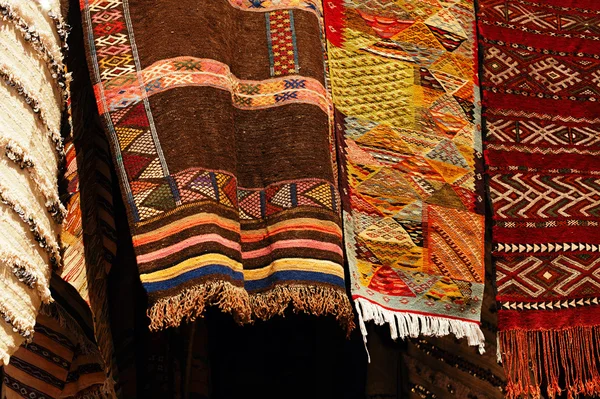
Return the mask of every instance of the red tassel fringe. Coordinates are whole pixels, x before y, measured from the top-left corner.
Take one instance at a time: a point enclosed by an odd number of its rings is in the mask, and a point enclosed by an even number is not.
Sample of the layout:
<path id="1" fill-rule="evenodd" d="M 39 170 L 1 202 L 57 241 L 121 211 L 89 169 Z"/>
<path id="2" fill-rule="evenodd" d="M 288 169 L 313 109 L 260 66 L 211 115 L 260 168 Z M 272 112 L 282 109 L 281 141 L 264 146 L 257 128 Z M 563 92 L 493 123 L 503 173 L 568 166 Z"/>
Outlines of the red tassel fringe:
<path id="1" fill-rule="evenodd" d="M 547 386 L 547 392 L 548 398 L 553 399 L 565 390 L 569 399 L 573 399 L 581 394 L 593 396 L 600 394 L 600 326 L 583 326 L 559 330 L 532 331 L 518 330 L 500 331 L 498 337 L 507 380 L 506 397 L 512 399 L 521 397 L 537 399 L 541 397 L 541 386 Z"/>

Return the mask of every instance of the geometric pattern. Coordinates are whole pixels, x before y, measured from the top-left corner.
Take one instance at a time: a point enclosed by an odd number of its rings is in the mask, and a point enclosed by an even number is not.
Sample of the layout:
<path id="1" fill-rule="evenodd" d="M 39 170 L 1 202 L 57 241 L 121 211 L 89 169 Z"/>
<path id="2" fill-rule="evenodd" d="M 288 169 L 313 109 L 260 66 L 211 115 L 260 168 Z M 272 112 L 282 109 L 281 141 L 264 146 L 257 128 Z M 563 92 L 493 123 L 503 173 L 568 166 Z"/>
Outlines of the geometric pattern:
<path id="1" fill-rule="evenodd" d="M 472 1 L 438 1 L 416 2 L 380 0 L 324 2 L 329 57 L 328 62 L 339 136 L 343 147 L 342 179 L 345 189 L 346 250 L 348 254 L 353 298 L 367 300 L 393 312 L 410 312 L 437 317 L 449 316 L 468 322 L 478 322 L 481 303 L 471 299 L 483 293 L 484 265 L 483 240 L 484 236 L 482 164 L 474 51 L 474 13 Z"/>
<path id="2" fill-rule="evenodd" d="M 597 342 L 593 338 L 600 324 L 600 190 L 598 154 L 600 147 L 600 127 L 598 123 L 600 92 L 597 72 L 600 68 L 600 10 L 596 2 L 559 0 L 540 2 L 521 0 L 481 0 L 479 22 L 483 60 L 482 84 L 486 118 L 485 152 L 494 223 L 492 252 L 496 259 L 499 342 L 508 384 L 509 398 L 541 396 L 541 385 L 547 389 L 547 397 L 568 396 L 594 396 L 598 394 Z"/>
<path id="3" fill-rule="evenodd" d="M 593 298 L 585 298 L 559 301 L 537 302 L 500 302 L 499 304 L 502 309 L 511 310 L 533 310 L 537 311 L 542 310 L 556 310 L 598 305 L 600 304 L 600 298 L 595 297 Z"/>
<path id="4" fill-rule="evenodd" d="M 564 217 L 577 218 L 600 217 L 600 183 L 598 176 L 572 175 L 546 175 L 530 173 L 525 174 L 519 173 L 513 174 L 507 173 L 493 175 L 490 181 L 490 192 L 491 198 L 494 202 L 496 214 L 503 218 L 560 218 Z"/>
<path id="5" fill-rule="evenodd" d="M 319 106 L 325 112 L 329 114 L 332 108 L 331 101 L 321 83 L 314 79 L 307 77 L 296 76 L 290 77 L 280 77 L 270 80 L 263 81 L 241 80 L 231 73 L 229 65 L 213 60 L 184 56 L 159 61 L 145 68 L 141 73 L 141 78 L 144 84 L 144 93 L 140 92 L 134 73 L 127 74 L 111 80 L 106 84 L 111 88 L 105 91 L 108 101 L 107 105 L 109 110 L 114 112 L 124 108 L 128 108 L 142 101 L 142 95 L 148 97 L 174 88 L 188 86 L 212 86 L 231 92 L 234 106 L 243 109 L 273 107 L 300 101 Z"/>
<path id="6" fill-rule="evenodd" d="M 509 244 L 499 243 L 494 246 L 494 252 L 511 253 L 547 253 L 558 252 L 562 253 L 567 252 L 600 252 L 600 245 L 580 242 L 571 242 L 559 243 L 555 242 L 553 243 L 531 244 Z"/>
<path id="7" fill-rule="evenodd" d="M 223 13 L 222 22 L 231 19 L 246 29 L 229 29 L 217 23 L 209 36 L 199 38 L 212 47 L 197 46 L 174 34 L 182 32 L 174 19 L 166 21 L 171 33 L 140 25 L 134 37 L 132 15 L 144 11 L 148 4 L 114 0 L 82 0 L 82 12 L 88 41 L 92 78 L 99 110 L 104 120 L 124 198 L 142 283 L 148 295 L 150 326 L 152 330 L 178 326 L 183 319 L 193 320 L 203 312 L 204 304 L 217 303 L 244 322 L 281 313 L 290 305 L 315 314 L 333 313 L 344 327 L 352 327 L 352 309 L 344 290 L 343 259 L 339 195 L 337 186 L 332 97 L 321 80 L 324 70 L 322 46 L 296 46 L 306 40 L 323 40 L 321 4 L 310 1 L 232 0 L 195 9 L 193 14 L 185 16 L 197 21 L 214 17 L 213 12 Z M 298 144 L 278 152 L 264 149 L 276 148 L 280 130 L 282 138 L 297 134 Z M 242 150 L 236 143 L 238 137 L 263 139 L 262 157 L 254 145 Z M 183 137 L 207 153 L 230 149 L 242 157 L 196 154 L 191 143 L 179 142 Z M 171 100 L 194 92 L 205 98 L 196 100 L 199 108 Z M 232 109 L 212 103 L 209 92 L 230 97 Z M 240 168 L 249 160 L 267 163 L 243 172 Z M 162 41 L 167 47 L 157 60 L 153 42 Z M 242 79 L 232 74 L 232 62 L 240 72 L 259 80 Z M 219 124 L 225 125 L 234 142 L 225 143 Z M 239 176 L 250 182 L 257 187 L 238 187 Z M 183 16 L 187 11 L 172 4 L 172 11 Z M 278 114 L 291 116 L 277 119 L 274 125 L 269 119 Z M 295 31 L 295 21 L 302 24 L 302 31 Z M 301 300 L 279 300 L 294 295 Z M 313 155 L 310 143 L 319 146 Z M 307 25 L 305 11 L 309 12 L 311 20 Z M 310 130 L 294 132 L 304 125 Z M 195 87 L 210 88 L 206 90 L 190 90 Z M 214 117 L 210 110 L 220 107 Z M 315 168 L 307 167 L 310 158 Z"/>
<path id="8" fill-rule="evenodd" d="M 242 109 L 251 109 L 276 107 L 299 102 L 317 105 L 333 119 L 331 99 L 321 82 L 309 77 L 277 77 L 272 80 L 259 81 L 241 80 L 234 76 L 227 65 L 217 61 L 184 56 L 159 61 L 138 72 L 135 66 L 133 51 L 123 19 L 123 2 L 119 0 L 89 1 L 85 10 L 89 18 L 94 35 L 92 54 L 96 61 L 97 96 L 100 113 L 110 119 L 108 132 L 118 144 L 120 156 L 115 157 L 116 165 L 121 175 L 128 206 L 136 222 L 141 222 L 165 213 L 190 201 L 194 196 L 188 191 L 181 194 L 175 181 L 176 176 L 170 174 L 158 143 L 146 102 L 149 97 L 167 90 L 184 86 L 212 86 L 231 92 L 233 105 Z M 267 2 L 231 2 L 234 7 L 244 9 L 268 9 L 273 11 L 266 14 L 272 56 L 278 73 L 272 76 L 286 75 L 299 72 L 292 10 L 282 10 L 286 4 L 271 4 Z M 293 64 L 291 69 L 282 67 L 290 61 L 283 58 L 289 54 Z M 301 7 L 313 13 L 313 9 L 308 3 Z"/>
<path id="9" fill-rule="evenodd" d="M 497 286 L 499 299 L 504 298 L 527 300 L 535 299 L 535 301 L 553 299 L 569 299 L 572 294 L 585 291 L 586 296 L 600 296 L 600 258 L 589 254 L 568 254 L 564 253 L 557 256 L 518 256 L 500 259 L 497 263 Z"/>
<path id="10" fill-rule="evenodd" d="M 584 101 L 592 99 L 600 99 L 600 87 L 597 83 L 598 77 L 594 74 L 600 67 L 600 60 L 584 60 L 568 58 L 520 49 L 488 43 L 484 45 L 483 51 L 484 63 L 484 77 L 488 79 L 491 84 L 482 86 L 495 93 L 501 93 L 527 95 L 534 95 L 539 98 L 574 100 Z"/>
<path id="11" fill-rule="evenodd" d="M 268 40 L 271 76 L 279 76 L 298 73 L 298 57 L 296 45 L 296 37 L 294 25 L 293 10 L 278 10 L 270 13 L 265 13 L 267 25 L 267 40 Z"/>
<path id="12" fill-rule="evenodd" d="M 462 237 L 482 237 L 484 233 L 484 216 L 469 212 L 434 205 L 430 205 L 427 209 L 427 220 L 430 225 L 428 239 L 430 262 L 439 268 L 439 273 L 453 279 L 483 283 L 484 279 L 483 272 L 479 266 L 484 262 L 483 241 L 466 239 Z"/>

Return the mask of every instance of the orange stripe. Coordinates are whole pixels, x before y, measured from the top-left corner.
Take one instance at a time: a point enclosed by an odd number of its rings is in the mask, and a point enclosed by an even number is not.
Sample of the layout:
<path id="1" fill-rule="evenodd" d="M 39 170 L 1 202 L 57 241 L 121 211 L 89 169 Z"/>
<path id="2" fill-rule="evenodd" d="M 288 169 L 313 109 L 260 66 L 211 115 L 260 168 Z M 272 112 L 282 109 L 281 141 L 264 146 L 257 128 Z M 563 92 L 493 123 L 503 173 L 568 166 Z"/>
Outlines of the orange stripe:
<path id="1" fill-rule="evenodd" d="M 320 221 L 316 219 L 306 218 L 299 218 L 277 223 L 273 225 L 263 229 L 240 231 L 240 226 L 237 222 L 208 213 L 201 213 L 184 218 L 147 233 L 141 234 L 133 237 L 133 242 L 135 246 L 139 246 L 158 241 L 172 235 L 180 233 L 187 229 L 203 225 L 212 224 L 241 235 L 241 241 L 245 243 L 250 243 L 259 241 L 267 237 L 280 233 L 289 231 L 310 230 L 334 235 L 340 238 L 342 237 L 341 229 L 336 223 L 327 221 Z"/>
<path id="2" fill-rule="evenodd" d="M 222 228 L 239 234 L 240 230 L 240 224 L 218 216 L 218 215 L 207 213 L 201 213 L 178 220 L 160 228 L 150 232 L 138 235 L 133 237 L 133 245 L 138 246 L 158 241 L 164 238 L 181 232 L 187 229 L 203 225 L 212 224 Z"/>
<path id="3" fill-rule="evenodd" d="M 341 231 L 338 226 L 320 226 L 308 223 L 299 223 L 294 225 L 263 229 L 251 231 L 242 231 L 241 238 L 243 243 L 249 243 L 261 241 L 263 239 L 273 235 L 289 231 L 296 231 L 309 230 L 334 235 L 340 238 L 342 237 Z"/>

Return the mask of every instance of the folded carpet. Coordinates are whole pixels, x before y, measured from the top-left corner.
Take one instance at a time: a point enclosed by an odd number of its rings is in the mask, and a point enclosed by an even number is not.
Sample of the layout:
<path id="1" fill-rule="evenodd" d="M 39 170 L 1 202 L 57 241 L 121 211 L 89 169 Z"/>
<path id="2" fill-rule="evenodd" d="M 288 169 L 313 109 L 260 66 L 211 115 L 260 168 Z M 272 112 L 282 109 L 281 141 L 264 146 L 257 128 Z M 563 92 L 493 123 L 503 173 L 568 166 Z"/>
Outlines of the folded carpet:
<path id="1" fill-rule="evenodd" d="M 150 329 L 163 329 L 200 316 L 206 305 L 216 305 L 242 322 L 282 314 L 287 307 L 315 314 L 332 314 L 346 327 L 352 326 L 352 310 L 345 291 L 340 210 L 332 126 L 333 108 L 326 86 L 320 2 L 223 0 L 210 1 L 184 0 L 135 1 L 131 0 L 82 0 L 81 5 L 88 50 L 88 62 L 100 112 L 107 132 L 127 214 L 142 284 L 149 296 Z"/>

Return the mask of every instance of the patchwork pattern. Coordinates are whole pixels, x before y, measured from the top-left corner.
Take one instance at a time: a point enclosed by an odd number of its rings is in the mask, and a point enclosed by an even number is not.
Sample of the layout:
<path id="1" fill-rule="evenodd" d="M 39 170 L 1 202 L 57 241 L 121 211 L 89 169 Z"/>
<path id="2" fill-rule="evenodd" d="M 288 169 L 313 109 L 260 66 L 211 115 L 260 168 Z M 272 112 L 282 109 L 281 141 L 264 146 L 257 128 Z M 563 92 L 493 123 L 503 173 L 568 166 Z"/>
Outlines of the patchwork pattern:
<path id="1" fill-rule="evenodd" d="M 478 90 L 475 82 L 474 25 L 473 3 L 469 1 L 448 2 L 428 1 L 355 0 L 326 2 L 325 6 L 328 28 L 330 74 L 339 135 L 343 138 L 345 199 L 346 243 L 352 280 L 352 293 L 364 321 L 375 319 L 390 323 L 392 336 L 415 336 L 415 332 L 403 332 L 401 325 L 420 318 L 422 327 L 430 319 L 450 324 L 448 316 L 465 327 L 457 336 L 469 335 L 469 343 L 478 345 L 483 341 L 477 325 L 484 279 L 482 158 L 479 127 Z"/>

